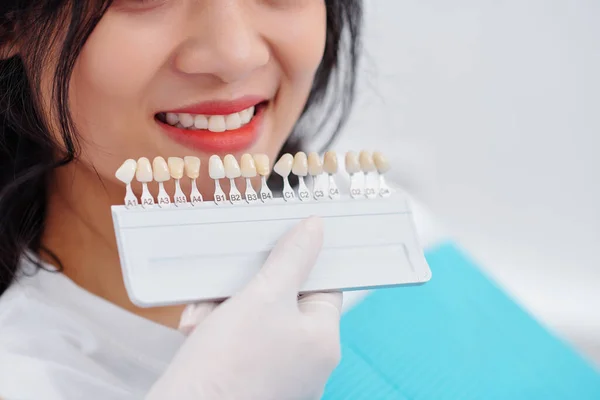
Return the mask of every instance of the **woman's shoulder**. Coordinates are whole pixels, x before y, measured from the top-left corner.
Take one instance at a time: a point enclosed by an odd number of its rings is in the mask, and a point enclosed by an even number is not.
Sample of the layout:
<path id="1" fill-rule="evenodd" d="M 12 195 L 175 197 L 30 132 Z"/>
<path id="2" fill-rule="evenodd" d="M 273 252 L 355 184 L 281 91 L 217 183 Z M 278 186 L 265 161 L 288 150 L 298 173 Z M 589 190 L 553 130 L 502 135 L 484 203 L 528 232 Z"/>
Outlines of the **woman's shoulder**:
<path id="1" fill-rule="evenodd" d="M 0 398 L 44 399 L 128 399 L 139 398 L 140 391 L 146 388 L 132 386 L 119 375 L 123 372 L 115 361 L 120 360 L 123 365 L 131 367 L 127 356 L 121 353 L 120 346 L 111 346 L 112 340 L 105 332 L 100 332 L 75 309 L 68 306 L 67 301 L 77 304 L 85 301 L 85 292 L 69 289 L 73 283 L 62 274 L 41 269 L 33 273 L 22 274 L 0 298 L 0 394 Z M 101 360 L 111 360 L 112 367 Z"/>
<path id="2" fill-rule="evenodd" d="M 50 322 L 53 318 L 49 318 L 59 310 L 52 307 L 53 302 L 47 291 L 41 290 L 45 285 L 45 281 L 61 281 L 61 276 L 52 277 L 49 275 L 59 275 L 54 272 L 35 268 L 29 261 L 22 261 L 15 280 L 9 287 L 0 297 L 0 332 L 2 332 L 35 322 L 38 325 Z M 60 287 L 54 287 L 52 283 L 48 289 L 53 291 L 60 290 Z"/>
<path id="3" fill-rule="evenodd" d="M 58 307 L 54 307 L 52 299 L 39 290 L 39 286 L 50 272 L 41 270 L 39 272 L 20 276 L 0 298 L 0 377 L 0 398 L 10 398 L 35 399 L 39 398 L 54 399 L 81 398 L 83 389 L 95 388 L 106 394 L 108 393 L 98 385 L 105 373 L 87 359 L 80 345 L 82 336 L 76 323 Z M 113 393 L 104 398 L 129 399 L 127 393 Z"/>
<path id="4" fill-rule="evenodd" d="M 18 276 L 5 292 L 0 297 L 0 334 L 10 328 L 24 323 L 30 319 L 27 317 L 39 307 L 44 307 L 44 303 L 40 295 L 36 289 L 40 277 L 37 273 L 33 273 L 28 263 L 22 262 L 18 272 Z"/>
<path id="5" fill-rule="evenodd" d="M 20 276 L 0 298 L 0 394 L 0 398 L 89 399 L 120 399 L 141 398 L 166 367 L 185 338 L 180 333 L 146 320 L 90 293 L 61 273 L 45 269 L 32 269 L 30 265 L 25 265 Z"/>

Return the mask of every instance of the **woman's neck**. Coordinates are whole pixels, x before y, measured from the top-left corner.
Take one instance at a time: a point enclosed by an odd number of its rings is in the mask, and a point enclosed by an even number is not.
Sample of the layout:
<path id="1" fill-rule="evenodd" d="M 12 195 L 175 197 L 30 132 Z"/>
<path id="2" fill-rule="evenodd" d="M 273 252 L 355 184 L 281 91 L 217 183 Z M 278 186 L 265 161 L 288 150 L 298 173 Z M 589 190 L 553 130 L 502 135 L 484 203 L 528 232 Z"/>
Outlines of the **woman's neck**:
<path id="1" fill-rule="evenodd" d="M 56 170 L 50 185 L 46 220 L 42 244 L 57 256 L 63 268 L 63 273 L 77 284 L 88 291 L 140 316 L 170 327 L 177 327 L 183 307 L 138 308 L 128 298 L 124 284 L 113 229 L 110 206 L 122 202 L 124 189 L 111 182 L 105 183 L 96 175 L 83 165 L 74 162 L 64 167 Z M 52 264 L 56 262 L 42 254 L 44 261 Z"/>

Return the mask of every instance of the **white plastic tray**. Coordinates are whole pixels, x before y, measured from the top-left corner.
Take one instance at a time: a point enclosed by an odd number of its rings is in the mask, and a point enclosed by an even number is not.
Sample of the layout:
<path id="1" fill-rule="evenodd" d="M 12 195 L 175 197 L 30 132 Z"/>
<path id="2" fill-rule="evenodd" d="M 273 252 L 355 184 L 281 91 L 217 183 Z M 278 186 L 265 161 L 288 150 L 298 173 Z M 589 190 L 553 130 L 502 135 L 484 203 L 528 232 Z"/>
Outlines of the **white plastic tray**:
<path id="1" fill-rule="evenodd" d="M 401 192 L 395 192 L 388 198 L 356 199 L 344 195 L 338 200 L 286 202 L 279 197 L 266 204 L 218 205 L 210 202 L 194 205 L 128 209 L 123 206 L 112 206 L 112 213 L 123 274 L 129 296 L 134 304 L 143 307 L 186 303 L 205 300 L 220 300 L 231 296 L 254 276 L 279 238 L 301 220 L 312 215 L 320 216 L 324 223 L 324 245 L 315 267 L 301 292 L 368 289 L 426 283 L 432 276 L 423 254 L 407 200 Z"/>

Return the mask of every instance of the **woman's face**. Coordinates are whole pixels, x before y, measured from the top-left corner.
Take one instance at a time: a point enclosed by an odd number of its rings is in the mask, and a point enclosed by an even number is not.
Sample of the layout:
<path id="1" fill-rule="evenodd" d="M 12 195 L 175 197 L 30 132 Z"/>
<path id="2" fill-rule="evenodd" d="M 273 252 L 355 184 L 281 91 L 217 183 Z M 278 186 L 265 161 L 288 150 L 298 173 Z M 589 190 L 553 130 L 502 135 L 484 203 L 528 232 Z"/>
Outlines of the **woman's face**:
<path id="1" fill-rule="evenodd" d="M 289 135 L 304 106 L 324 50 L 326 33 L 326 12 L 323 0 L 115 0 L 86 43 L 74 69 L 70 90 L 70 107 L 81 140 L 82 150 L 79 166 L 95 171 L 106 181 L 115 183 L 114 172 L 125 159 L 196 155 L 202 159 L 201 175 L 206 176 L 208 156 L 233 153 L 239 159 L 242 153 L 266 153 L 272 161 Z M 204 178 L 206 192 L 209 186 Z"/>

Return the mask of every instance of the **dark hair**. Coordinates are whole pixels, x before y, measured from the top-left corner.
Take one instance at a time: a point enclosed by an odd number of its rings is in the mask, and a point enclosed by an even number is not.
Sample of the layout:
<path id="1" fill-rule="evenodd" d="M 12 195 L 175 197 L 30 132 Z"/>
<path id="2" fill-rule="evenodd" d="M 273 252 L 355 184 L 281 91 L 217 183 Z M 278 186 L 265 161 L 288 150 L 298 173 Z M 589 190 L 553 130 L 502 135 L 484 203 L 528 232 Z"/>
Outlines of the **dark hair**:
<path id="1" fill-rule="evenodd" d="M 21 257 L 27 256 L 28 252 L 37 253 L 44 252 L 60 263 L 49 249 L 44 249 L 41 240 L 44 226 L 49 178 L 53 170 L 74 160 L 78 154 L 77 135 L 68 107 L 69 83 L 74 65 L 87 39 L 110 5 L 113 0 L 2 0 L 0 6 L 0 296 L 15 279 Z M 313 86 L 300 120 L 281 152 L 295 152 L 309 136 L 309 132 L 319 133 L 331 120 L 336 122 L 324 145 L 329 145 L 345 123 L 354 98 L 362 18 L 362 0 L 326 0 L 327 18 L 327 34 L 324 55 L 315 77 Z M 51 138 L 49 122 L 44 119 L 39 100 L 40 75 L 50 56 L 48 50 L 58 44 L 57 65 L 53 82 L 53 113 L 57 116 L 62 142 L 60 146 Z M 10 57 L 2 56 L 10 54 L 9 44 L 18 45 L 19 53 Z M 56 31 L 63 22 L 67 23 L 66 31 Z M 315 117 L 315 112 L 319 113 L 321 119 Z"/>

